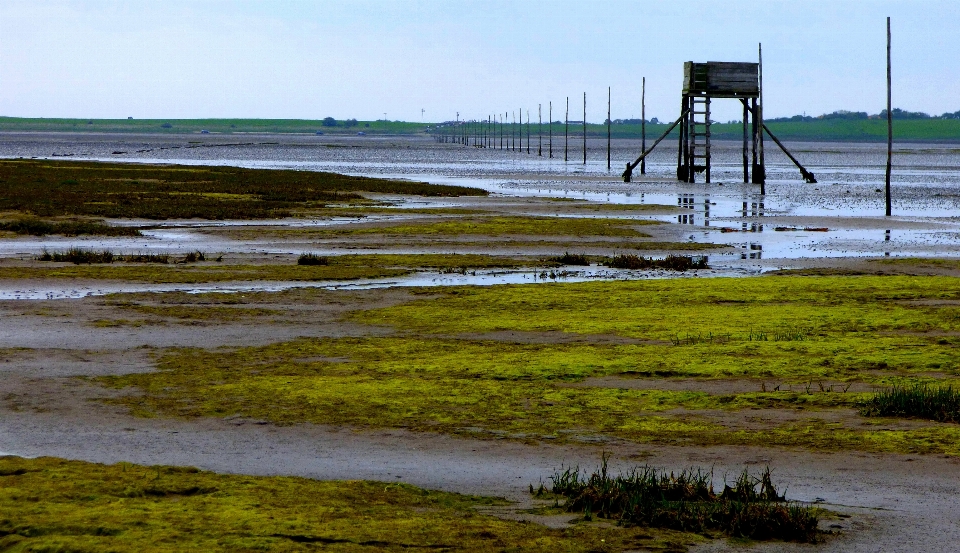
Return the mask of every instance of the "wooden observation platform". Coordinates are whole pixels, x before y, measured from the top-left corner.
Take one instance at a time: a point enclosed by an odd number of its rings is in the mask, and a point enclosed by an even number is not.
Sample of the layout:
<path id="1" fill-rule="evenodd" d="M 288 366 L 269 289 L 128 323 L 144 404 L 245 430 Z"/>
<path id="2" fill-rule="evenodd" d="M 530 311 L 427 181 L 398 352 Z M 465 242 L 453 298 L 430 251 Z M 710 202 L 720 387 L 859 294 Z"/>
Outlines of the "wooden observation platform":
<path id="1" fill-rule="evenodd" d="M 654 144 L 632 163 L 627 163 L 623 176 L 625 182 L 630 182 L 633 169 L 675 128 L 679 126 L 679 145 L 677 163 L 677 177 L 680 181 L 692 183 L 696 182 L 696 174 L 703 172 L 706 184 L 711 182 L 711 100 L 716 99 L 738 99 L 743 107 L 742 162 L 744 183 L 760 184 L 763 194 L 766 177 L 763 147 L 763 137 L 764 131 L 776 143 L 801 171 L 801 175 L 806 182 L 815 183 L 815 179 L 770 131 L 763 122 L 762 95 L 762 63 L 722 62 L 709 62 L 703 63 L 685 62 L 682 94 L 681 115 Z"/>
<path id="2" fill-rule="evenodd" d="M 682 96 L 680 136 L 677 171 L 678 181 L 695 182 L 696 173 L 705 173 L 705 183 L 711 182 L 711 101 L 715 98 L 738 98 L 743 104 L 743 177 L 746 184 L 751 173 L 753 183 L 764 183 L 764 168 L 761 161 L 763 142 L 760 130 L 762 121 L 758 100 L 760 96 L 760 63 L 716 62 L 699 63 L 685 62 Z M 751 143 L 752 171 L 748 171 L 748 142 Z M 748 139 L 748 125 L 751 120 L 753 125 Z"/>

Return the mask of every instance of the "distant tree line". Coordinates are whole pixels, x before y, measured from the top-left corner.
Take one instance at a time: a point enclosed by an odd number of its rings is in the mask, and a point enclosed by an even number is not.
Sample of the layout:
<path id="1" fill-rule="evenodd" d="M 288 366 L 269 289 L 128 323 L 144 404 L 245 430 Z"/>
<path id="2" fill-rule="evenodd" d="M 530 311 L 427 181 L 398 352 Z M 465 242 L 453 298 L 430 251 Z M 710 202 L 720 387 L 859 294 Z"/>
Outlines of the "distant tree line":
<path id="1" fill-rule="evenodd" d="M 358 126 L 358 121 L 355 119 L 348 119 L 341 121 L 339 121 L 332 117 L 327 117 L 322 120 L 322 126 L 327 127 L 335 127 L 339 126 L 347 128 Z"/>
<path id="2" fill-rule="evenodd" d="M 879 119 L 886 119 L 888 110 L 884 109 L 877 114 L 871 115 L 866 112 L 856 111 L 839 110 L 831 113 L 818 116 L 796 115 L 789 117 L 785 117 L 766 119 L 769 122 L 798 122 L 832 120 L 856 120 Z M 895 107 L 892 111 L 892 119 L 905 120 L 932 119 L 960 119 L 960 110 L 952 113 L 945 113 L 939 116 L 935 116 L 922 112 L 912 112 Z"/>

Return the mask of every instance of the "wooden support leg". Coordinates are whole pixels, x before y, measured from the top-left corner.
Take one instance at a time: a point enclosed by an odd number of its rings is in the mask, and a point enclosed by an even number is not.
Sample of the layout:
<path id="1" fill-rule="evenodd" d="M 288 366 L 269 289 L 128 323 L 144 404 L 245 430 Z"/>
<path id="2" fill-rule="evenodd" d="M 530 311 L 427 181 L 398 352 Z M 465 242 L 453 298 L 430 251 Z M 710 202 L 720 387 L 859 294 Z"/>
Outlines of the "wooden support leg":
<path id="1" fill-rule="evenodd" d="M 746 99 L 741 99 L 743 106 L 743 126 L 742 149 L 743 181 L 744 184 L 749 182 L 748 151 L 748 132 L 747 128 L 748 122 L 748 113 L 749 111 Z"/>

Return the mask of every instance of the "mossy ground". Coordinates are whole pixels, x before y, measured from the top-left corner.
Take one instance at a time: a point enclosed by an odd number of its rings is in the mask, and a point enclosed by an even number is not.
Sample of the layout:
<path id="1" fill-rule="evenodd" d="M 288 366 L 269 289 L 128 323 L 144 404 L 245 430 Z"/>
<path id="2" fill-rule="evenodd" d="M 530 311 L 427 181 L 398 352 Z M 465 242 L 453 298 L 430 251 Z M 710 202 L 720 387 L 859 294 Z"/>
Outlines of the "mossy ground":
<path id="1" fill-rule="evenodd" d="M 298 265 L 294 256 L 288 264 L 246 264 L 242 265 L 221 263 L 154 265 L 121 264 L 33 266 L 15 265 L 0 266 L 0 279 L 79 279 L 118 280 L 155 283 L 193 283 L 239 281 L 313 281 L 395 277 L 419 270 L 432 270 L 509 268 L 521 266 L 527 261 L 507 257 L 467 254 L 460 255 L 440 254 L 395 255 L 390 254 L 331 256 L 329 265 L 308 266 Z"/>
<path id="2" fill-rule="evenodd" d="M 537 524 L 504 520 L 478 512 L 477 508 L 506 503 L 498 499 L 430 491 L 399 483 L 356 481 L 317 481 L 301 478 L 224 475 L 184 468 L 121 464 L 105 465 L 49 458 L 29 459 L 4 457 L 0 459 L 0 550 L 12 552 L 43 551 L 99 552 L 250 551 L 408 551 L 412 550 L 585 552 L 644 548 L 675 551 L 700 538 L 675 532 L 581 524 L 564 529 L 550 529 Z"/>
<path id="3" fill-rule="evenodd" d="M 118 218 L 179 219 L 256 219 L 288 216 L 292 210 L 319 209 L 330 203 L 340 205 L 345 201 L 364 200 L 359 192 L 448 196 L 466 195 L 485 196 L 486 191 L 463 187 L 349 176 L 311 171 L 249 169 L 230 167 L 169 166 L 36 160 L 2 160 L 0 164 L 0 211 L 43 217 L 70 215 Z"/>
<path id="4" fill-rule="evenodd" d="M 116 400 L 145 415 L 218 416 L 241 414 L 285 424 L 302 422 L 387 427 L 523 439 L 595 440 L 617 439 L 652 443 L 788 445 L 830 450 L 845 449 L 960 454 L 960 427 L 947 422 L 899 426 L 884 419 L 865 419 L 856 414 L 856 404 L 870 394 L 843 391 L 846 384 L 865 386 L 917 381 L 953 381 L 960 369 L 960 280 L 947 277 L 772 277 L 744 279 L 671 280 L 433 289 L 430 297 L 388 308 L 354 312 L 350 321 L 395 328 L 393 336 L 340 339 L 305 339 L 259 347 L 208 350 L 196 349 L 171 351 L 160 357 L 157 372 L 101 379 L 112 387 L 136 387 L 142 392 Z M 664 378 L 664 389 L 585 385 L 587 377 Z M 709 388 L 713 379 L 735 379 L 755 385 L 754 391 L 716 393 Z M 703 387 L 687 391 L 669 390 L 668 381 L 696 379 Z M 753 425 L 752 416 L 771 411 L 791 416 Z M 505 330 L 515 338 L 498 338 Z"/>

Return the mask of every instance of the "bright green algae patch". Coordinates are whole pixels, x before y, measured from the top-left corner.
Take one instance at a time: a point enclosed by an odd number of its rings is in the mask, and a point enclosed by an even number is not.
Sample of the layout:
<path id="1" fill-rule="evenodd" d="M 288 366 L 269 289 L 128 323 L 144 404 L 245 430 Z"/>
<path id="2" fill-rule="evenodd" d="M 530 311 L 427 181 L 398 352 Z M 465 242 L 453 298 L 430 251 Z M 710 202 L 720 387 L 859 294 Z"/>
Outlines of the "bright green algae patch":
<path id="1" fill-rule="evenodd" d="M 110 386 L 137 386 L 144 394 L 118 399 L 144 415 L 223 416 L 237 413 L 285 424 L 308 422 L 376 427 L 401 427 L 458 434 L 497 435 L 529 440 L 550 439 L 600 441 L 613 438 L 660 443 L 791 445 L 831 449 L 960 453 L 960 426 L 948 423 L 919 423 L 907 428 L 858 417 L 855 407 L 870 395 L 821 387 L 823 381 L 865 385 L 951 379 L 960 369 L 960 280 L 944 277 L 779 277 L 744 279 L 687 279 L 623 282 L 433 289 L 435 296 L 388 308 L 353 313 L 351 321 L 397 328 L 394 336 L 340 339 L 306 339 L 260 347 L 214 350 L 177 350 L 160 357 L 157 373 L 103 378 Z M 789 420 L 753 426 L 744 422 L 756 409 L 778 409 L 797 414 Z M 720 378 L 756 383 L 752 392 L 709 392 L 709 380 Z M 677 378 L 701 380 L 702 390 L 671 390 L 667 384 Z M 664 386 L 632 387 L 626 384 L 639 377 L 664 379 Z M 608 386 L 588 385 L 590 377 L 607 378 Z M 503 331 L 513 332 L 512 338 L 497 339 Z"/>
<path id="2" fill-rule="evenodd" d="M 535 524 L 504 520 L 480 513 L 476 508 L 506 503 L 497 499 L 424 490 L 406 484 L 357 481 L 318 481 L 293 477 L 261 477 L 217 474 L 190 468 L 141 466 L 128 464 L 105 465 L 48 458 L 30 459 L 0 457 L 0 551 L 143 552 L 215 551 L 405 551 L 422 549 L 452 551 L 592 551 L 605 544 L 614 550 L 648 547 L 666 549 L 695 539 L 688 535 L 632 528 L 604 528 L 582 523 L 566 529 L 551 529 Z"/>

